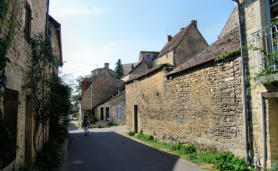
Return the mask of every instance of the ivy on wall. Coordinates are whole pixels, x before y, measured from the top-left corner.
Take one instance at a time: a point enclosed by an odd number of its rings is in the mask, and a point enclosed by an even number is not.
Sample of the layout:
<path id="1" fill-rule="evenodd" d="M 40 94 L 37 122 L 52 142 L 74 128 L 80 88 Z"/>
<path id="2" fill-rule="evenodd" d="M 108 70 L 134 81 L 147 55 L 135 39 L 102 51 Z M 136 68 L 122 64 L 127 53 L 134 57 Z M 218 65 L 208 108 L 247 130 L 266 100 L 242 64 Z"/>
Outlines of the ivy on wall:
<path id="1" fill-rule="evenodd" d="M 10 62 L 9 58 L 7 56 L 8 51 L 12 44 L 15 32 L 16 24 L 17 23 L 16 18 L 18 15 L 20 11 L 19 0 L 1 0 L 0 3 L 0 104 L 1 103 L 3 102 L 4 92 L 4 90 L 6 86 L 7 81 L 7 77 L 5 75 L 6 67 Z M 6 165 L 11 153 L 9 148 L 12 141 L 14 141 L 15 137 L 13 137 L 7 126 L 5 118 L 3 113 L 2 106 L 1 104 L 0 105 L 0 140 L 1 138 L 0 144 L 1 148 L 0 149 L 0 169 L 1 169 Z"/>
<path id="2" fill-rule="evenodd" d="M 59 58 L 54 55 L 51 45 L 49 40 L 45 39 L 43 35 L 40 34 L 31 39 L 32 55 L 30 59 L 30 63 L 28 71 L 26 75 L 26 83 L 25 88 L 30 90 L 31 95 L 34 107 L 35 121 L 35 126 L 33 136 L 33 144 L 36 152 L 39 152 L 37 147 L 40 141 L 44 143 L 47 139 L 45 132 L 46 132 L 45 128 L 49 121 L 50 105 L 49 105 L 51 94 L 51 84 L 53 81 L 53 75 L 55 75 L 58 68 L 61 64 Z M 42 129 L 39 129 L 41 125 Z"/>

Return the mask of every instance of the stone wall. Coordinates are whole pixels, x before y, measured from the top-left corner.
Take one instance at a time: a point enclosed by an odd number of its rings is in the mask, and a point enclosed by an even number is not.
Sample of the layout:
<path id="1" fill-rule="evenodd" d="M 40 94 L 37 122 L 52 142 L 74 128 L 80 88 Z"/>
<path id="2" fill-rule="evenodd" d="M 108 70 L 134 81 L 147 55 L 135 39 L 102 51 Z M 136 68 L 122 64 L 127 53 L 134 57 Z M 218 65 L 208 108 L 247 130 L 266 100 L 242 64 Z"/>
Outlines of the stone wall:
<path id="1" fill-rule="evenodd" d="M 166 79 L 164 70 L 161 69 L 153 73 L 149 76 L 135 81 L 131 83 L 126 84 L 126 121 L 128 129 L 134 130 L 134 105 L 138 105 L 138 130 L 142 130 L 146 133 L 152 134 L 154 129 L 162 123 L 153 123 L 158 119 L 163 120 L 167 120 L 168 113 L 167 102 L 165 99 L 165 93 Z"/>
<path id="2" fill-rule="evenodd" d="M 248 109 L 248 113 L 251 119 L 249 123 L 250 127 L 252 128 L 250 134 L 252 135 L 251 139 L 252 147 L 252 153 L 254 153 L 253 161 L 259 165 L 263 165 L 264 152 L 263 141 L 263 128 L 262 124 L 264 119 L 266 119 L 267 130 L 266 131 L 266 161 L 267 159 L 266 165 L 269 169 L 271 167 L 273 159 L 271 157 L 271 151 L 278 151 L 277 147 L 271 146 L 270 137 L 277 138 L 276 134 L 271 135 L 270 127 L 267 125 L 270 125 L 269 115 L 271 114 L 269 110 L 266 113 L 266 118 L 262 118 L 262 104 L 261 93 L 268 91 L 266 87 L 262 85 L 258 85 L 252 78 L 249 83 L 251 88 L 249 95 Z M 244 40 L 248 47 L 252 45 L 262 49 L 264 45 L 260 44 L 260 41 L 257 36 L 251 34 L 266 28 L 266 13 L 265 0 L 258 1 L 246 0 L 240 0 L 242 7 L 241 13 L 242 19 Z M 250 74 L 251 78 L 255 76 L 259 72 L 262 67 L 262 55 L 259 51 L 255 51 L 251 49 L 246 55 L 248 63 L 247 68 Z M 268 101 L 266 101 L 266 106 L 268 105 Z M 275 159 L 278 160 L 278 158 Z"/>
<path id="3" fill-rule="evenodd" d="M 174 65 L 175 67 L 179 66 L 189 60 L 202 50 L 207 48 L 208 46 L 207 42 L 199 31 L 196 24 L 196 25 L 192 26 L 191 26 L 185 35 L 185 36 L 174 51 Z"/>
<path id="4" fill-rule="evenodd" d="M 113 96 L 114 92 L 115 93 L 123 87 L 123 81 L 120 80 L 114 77 L 111 72 L 113 72 L 107 69 L 103 68 L 98 71 L 97 75 L 93 82 L 92 89 L 92 91 L 90 86 L 83 92 L 81 102 L 82 102 L 82 106 L 84 110 L 84 111 L 91 110 L 91 90 L 92 92 L 92 101 L 93 107 Z"/>
<path id="5" fill-rule="evenodd" d="M 164 70 L 161 70 L 149 76 L 126 85 L 127 128 L 131 130 L 134 130 L 134 105 L 138 105 L 138 121 L 139 129 L 145 133 L 154 135 L 158 140 L 169 142 L 180 142 L 193 144 L 202 149 L 216 149 L 220 151 L 231 151 L 237 155 L 244 157 L 245 144 L 244 129 L 244 119 L 242 111 L 241 71 L 240 62 L 240 57 L 228 59 L 224 64 L 211 62 L 174 76 L 173 78 L 166 79 Z"/>
<path id="6" fill-rule="evenodd" d="M 235 7 L 231 15 L 225 25 L 219 36 L 219 38 L 222 38 L 223 37 L 232 30 L 238 27 L 239 25 L 238 10 L 237 6 L 236 9 Z"/>
<path id="7" fill-rule="evenodd" d="M 125 103 L 126 97 L 125 93 L 122 93 L 110 99 L 106 102 L 105 103 L 98 106 L 95 110 L 96 117 L 100 122 L 101 118 L 101 108 L 103 108 L 104 115 L 104 119 L 105 121 L 107 117 L 106 114 L 106 108 L 109 108 L 109 121 L 110 121 L 114 124 L 121 125 L 125 125 L 126 121 L 126 107 Z M 117 111 L 119 107 L 121 111 L 121 115 L 119 118 L 117 114 Z"/>
<path id="8" fill-rule="evenodd" d="M 31 51 L 30 44 L 26 41 L 24 37 L 25 17 L 25 0 L 20 0 L 20 9 L 19 14 L 17 18 L 17 26 L 15 32 L 14 39 L 11 47 L 8 52 L 8 56 L 11 62 L 6 69 L 7 83 L 6 87 L 13 90 L 18 91 L 19 95 L 18 115 L 17 124 L 17 142 L 16 159 L 8 166 L 3 170 L 10 170 L 14 167 L 18 167 L 20 163 L 24 162 L 25 158 L 25 128 L 28 125 L 25 125 L 26 107 L 26 97 L 29 93 L 24 89 L 25 81 L 25 75 L 28 70 L 29 58 L 31 55 Z M 38 0 L 27 0 L 31 7 L 33 15 L 31 37 L 39 33 L 44 33 L 45 29 L 46 13 L 46 0 L 36 1 Z M 34 156 L 34 151 L 32 151 L 32 156 Z M 3 110 L 3 106 L 1 103 L 1 107 Z M 27 124 L 32 124 L 31 122 Z"/>
<path id="9" fill-rule="evenodd" d="M 174 140 L 197 145 L 201 148 L 212 148 L 223 152 L 227 151 L 231 151 L 237 155 L 244 157 L 245 144 L 244 125 L 244 119 L 242 105 L 241 72 L 240 56 L 234 59 L 230 59 L 223 64 L 214 62 L 211 62 L 177 75 L 167 81 L 167 98 L 171 107 L 169 111 L 170 118 L 169 122 L 160 127 L 164 127 L 168 124 L 173 125 L 173 128 L 164 129 L 164 134 L 160 139 L 172 139 Z"/>

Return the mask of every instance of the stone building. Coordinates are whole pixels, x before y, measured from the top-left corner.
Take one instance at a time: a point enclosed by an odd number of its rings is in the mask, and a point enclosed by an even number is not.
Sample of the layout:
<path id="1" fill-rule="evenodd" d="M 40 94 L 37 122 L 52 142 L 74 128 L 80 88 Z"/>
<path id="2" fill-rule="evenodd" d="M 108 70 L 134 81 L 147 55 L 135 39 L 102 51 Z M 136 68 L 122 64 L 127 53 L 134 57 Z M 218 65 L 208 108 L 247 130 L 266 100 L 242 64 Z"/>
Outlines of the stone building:
<path id="1" fill-rule="evenodd" d="M 125 100 L 126 100 L 125 96 L 125 92 L 124 91 L 120 93 L 119 94 L 112 97 L 107 100 L 104 101 L 97 106 L 95 108 L 95 115 L 98 121 L 108 121 L 114 124 L 119 125 L 125 125 L 126 117 L 126 109 Z"/>
<path id="2" fill-rule="evenodd" d="M 101 103 L 120 91 L 124 90 L 124 82 L 119 79 L 116 78 L 113 71 L 109 68 L 109 64 L 105 62 L 105 66 L 106 67 L 97 69 L 92 72 L 92 78 L 86 78 L 82 83 L 82 93 L 81 100 L 82 116 L 91 114 L 92 109 L 99 105 Z"/>
<path id="3" fill-rule="evenodd" d="M 153 67 L 152 61 L 158 56 L 160 52 L 150 51 L 140 51 L 139 58 L 139 60 L 137 64 L 133 66 L 131 70 L 122 77 L 121 80 L 126 81 L 135 77 L 141 74 L 142 74 L 149 69 Z"/>
<path id="4" fill-rule="evenodd" d="M 153 66 L 154 66 L 167 63 L 174 66 L 175 67 L 180 65 L 188 60 L 196 54 L 207 47 L 208 45 L 206 41 L 203 37 L 199 31 L 197 27 L 197 21 L 193 20 L 189 25 L 184 28 L 181 28 L 179 32 L 173 37 L 169 35 L 168 36 L 168 41 L 164 47 L 163 47 L 158 56 L 154 59 L 153 60 Z"/>
<path id="5" fill-rule="evenodd" d="M 6 84 L 4 98 L 0 101 L 5 103 L 0 105 L 1 109 L 4 109 L 4 117 L 5 117 L 9 128 L 12 134 L 15 138 L 14 142 L 11 143 L 11 151 L 12 155 L 8 163 L 1 163 L 0 170 L 8 171 L 9 170 L 15 169 L 21 164 L 31 160 L 35 155 L 33 143 L 34 120 L 33 107 L 29 91 L 24 88 L 26 81 L 26 74 L 28 70 L 29 61 L 32 54 L 31 46 L 30 42 L 31 38 L 38 34 L 45 35 L 47 15 L 47 0 L 35 1 L 37 0 L 18 0 L 19 8 L 18 10 L 14 5 L 12 9 L 17 11 L 16 24 L 14 38 L 11 46 L 8 51 L 7 55 L 10 61 L 6 68 L 7 86 Z M 58 40 L 52 43 L 52 47 L 57 47 L 58 52 L 54 52 L 62 59 L 62 52 L 60 34 L 53 34 Z M 3 32 L 8 31 L 9 28 L 6 22 L 6 24 L 0 26 Z M 52 21 L 50 18 L 49 22 L 55 26 L 60 27 L 60 25 L 55 25 L 59 22 L 53 23 L 54 19 Z M 43 145 L 40 139 L 37 145 L 39 148 Z M 8 18 L 11 14 L 9 11 Z M 45 134 L 48 134 L 47 129 Z"/>
<path id="6" fill-rule="evenodd" d="M 277 136 L 278 128 L 277 124 L 278 118 L 278 108 L 277 110 L 278 102 L 277 69 L 278 69 L 277 54 L 274 53 L 277 51 L 277 23 L 275 19 L 278 17 L 277 11 L 278 7 L 277 0 L 261 0 L 257 1 L 247 0 L 240 0 L 240 11 L 242 31 L 242 41 L 244 46 L 251 47 L 256 47 L 248 50 L 244 50 L 245 67 L 246 71 L 245 76 L 250 76 L 251 80 L 246 82 L 245 87 L 251 90 L 247 91 L 246 102 L 246 111 L 247 123 L 246 127 L 248 128 L 247 135 L 247 144 L 249 148 L 247 151 L 248 157 L 252 163 L 258 166 L 263 167 L 271 168 L 274 162 L 278 162 L 278 134 Z M 266 76 L 271 78 L 267 81 L 266 77 L 264 74 L 256 80 L 252 79 L 263 70 L 267 70 L 270 74 Z M 265 60 L 264 56 L 268 56 L 261 52 L 263 50 L 267 54 L 276 58 L 276 62 L 272 59 Z"/>
<path id="7" fill-rule="evenodd" d="M 206 49 L 202 51 L 183 64 L 173 70 L 173 67 L 165 64 L 159 65 L 153 68 L 148 72 L 126 82 L 126 95 L 127 127 L 137 133 L 140 129 L 145 133 L 154 135 L 157 139 L 168 142 L 180 142 L 193 144 L 202 149 L 216 149 L 220 151 L 231 151 L 238 155 L 242 156 L 244 149 L 244 119 L 242 113 L 241 68 L 241 61 L 238 54 L 220 62 L 215 62 L 215 59 L 231 51 L 239 48 L 239 37 L 237 29 L 217 41 Z"/>

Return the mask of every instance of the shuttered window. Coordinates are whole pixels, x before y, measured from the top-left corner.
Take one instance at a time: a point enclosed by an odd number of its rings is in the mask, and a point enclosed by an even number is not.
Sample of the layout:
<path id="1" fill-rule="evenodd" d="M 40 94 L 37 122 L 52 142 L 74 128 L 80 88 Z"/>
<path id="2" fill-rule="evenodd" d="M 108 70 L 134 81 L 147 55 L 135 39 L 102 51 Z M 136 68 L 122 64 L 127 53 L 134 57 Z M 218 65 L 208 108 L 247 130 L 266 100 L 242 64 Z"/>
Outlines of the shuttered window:
<path id="1" fill-rule="evenodd" d="M 5 148 L 7 153 L 1 155 L 4 155 L 4 160 L 2 164 L 2 167 L 7 165 L 11 162 L 16 158 L 16 146 L 17 128 L 18 108 L 18 91 L 16 91 L 9 89 L 5 89 L 4 104 L 4 112 L 5 124 L 9 131 L 10 135 L 9 139 L 7 141 L 6 139 L 5 147 L 1 147 L 1 148 Z"/>
<path id="2" fill-rule="evenodd" d="M 31 33 L 32 17 L 32 11 L 30 5 L 27 3 L 26 2 L 25 8 L 26 12 L 25 19 L 25 30 L 24 28 L 25 37 L 26 41 L 30 43 L 31 37 Z"/>
<path id="3" fill-rule="evenodd" d="M 118 107 L 117 110 L 117 118 L 118 120 L 122 120 L 122 111 L 121 107 Z"/>

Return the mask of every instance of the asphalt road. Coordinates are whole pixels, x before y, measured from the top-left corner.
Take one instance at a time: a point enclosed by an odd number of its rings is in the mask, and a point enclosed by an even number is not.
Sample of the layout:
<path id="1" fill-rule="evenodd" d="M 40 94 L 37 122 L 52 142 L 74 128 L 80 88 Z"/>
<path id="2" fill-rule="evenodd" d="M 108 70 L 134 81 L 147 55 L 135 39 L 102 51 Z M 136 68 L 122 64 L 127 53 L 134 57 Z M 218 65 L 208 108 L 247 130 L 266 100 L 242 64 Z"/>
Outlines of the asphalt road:
<path id="1" fill-rule="evenodd" d="M 64 171 L 200 171 L 202 170 L 182 160 L 176 158 L 166 153 L 156 150 L 137 142 L 117 133 L 123 130 L 125 127 L 120 127 L 90 130 L 89 136 L 85 136 L 82 131 L 78 130 L 75 125 L 71 124 L 69 129 L 70 129 L 71 136 L 69 140 L 67 160 L 65 164 L 61 170 Z"/>

